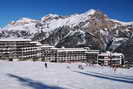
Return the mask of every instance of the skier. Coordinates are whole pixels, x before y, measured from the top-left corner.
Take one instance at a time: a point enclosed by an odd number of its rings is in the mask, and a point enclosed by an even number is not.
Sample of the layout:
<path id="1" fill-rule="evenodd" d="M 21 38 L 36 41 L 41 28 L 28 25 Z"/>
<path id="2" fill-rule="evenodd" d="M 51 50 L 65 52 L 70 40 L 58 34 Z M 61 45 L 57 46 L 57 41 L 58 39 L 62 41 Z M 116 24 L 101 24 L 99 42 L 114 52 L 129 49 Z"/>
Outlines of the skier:
<path id="1" fill-rule="evenodd" d="M 84 69 L 82 65 L 78 65 L 78 68 L 83 70 Z"/>
<path id="2" fill-rule="evenodd" d="M 47 68 L 47 63 L 45 61 L 45 68 Z"/>

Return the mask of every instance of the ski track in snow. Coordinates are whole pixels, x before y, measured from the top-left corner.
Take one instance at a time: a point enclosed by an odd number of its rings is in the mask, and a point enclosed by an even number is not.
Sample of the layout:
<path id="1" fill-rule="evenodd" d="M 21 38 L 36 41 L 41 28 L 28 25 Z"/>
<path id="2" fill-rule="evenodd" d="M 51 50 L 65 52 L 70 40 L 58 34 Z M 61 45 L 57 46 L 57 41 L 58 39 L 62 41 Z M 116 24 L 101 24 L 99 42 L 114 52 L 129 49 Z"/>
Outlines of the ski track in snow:
<path id="1" fill-rule="evenodd" d="M 115 71 L 117 72 L 113 72 L 113 71 L 114 70 L 109 67 L 102 67 L 97 65 L 93 66 L 87 66 L 87 68 L 85 64 L 82 64 L 84 68 L 83 70 L 79 69 L 78 70 L 78 65 L 82 63 L 67 64 L 69 63 L 49 63 L 48 61 L 48 68 L 46 69 L 44 65 L 44 62 L 33 62 L 29 61 L 21 62 L 16 62 L 0 61 L 0 89 L 133 89 L 133 68 L 129 69 L 124 69 L 120 68 Z M 67 68 L 68 65 L 71 68 Z"/>

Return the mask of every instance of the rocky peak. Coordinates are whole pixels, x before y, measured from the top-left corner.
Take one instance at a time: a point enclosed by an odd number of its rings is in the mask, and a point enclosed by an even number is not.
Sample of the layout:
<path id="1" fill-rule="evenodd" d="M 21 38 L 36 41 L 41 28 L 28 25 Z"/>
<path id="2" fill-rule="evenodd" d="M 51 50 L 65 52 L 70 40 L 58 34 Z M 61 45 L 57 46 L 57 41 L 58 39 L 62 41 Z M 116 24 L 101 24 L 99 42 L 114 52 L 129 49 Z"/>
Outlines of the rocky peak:
<path id="1" fill-rule="evenodd" d="M 56 14 L 48 14 L 48 15 L 41 18 L 41 21 L 45 22 L 46 21 L 56 19 L 60 19 L 58 18 L 62 17 Z"/>
<path id="2" fill-rule="evenodd" d="M 94 14 L 91 15 L 92 18 L 103 19 L 105 19 L 109 17 L 101 11 L 97 10 L 95 10 Z"/>

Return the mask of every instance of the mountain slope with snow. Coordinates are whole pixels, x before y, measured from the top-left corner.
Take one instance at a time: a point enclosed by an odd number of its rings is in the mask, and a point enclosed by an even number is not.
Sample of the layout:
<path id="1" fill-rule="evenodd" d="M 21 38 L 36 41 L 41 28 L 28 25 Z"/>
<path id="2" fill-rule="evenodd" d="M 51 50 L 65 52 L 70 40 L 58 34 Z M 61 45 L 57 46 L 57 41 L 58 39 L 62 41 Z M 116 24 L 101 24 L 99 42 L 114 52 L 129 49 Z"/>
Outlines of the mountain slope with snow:
<path id="1" fill-rule="evenodd" d="M 6 26 L 0 30 L 0 38 L 20 38 L 29 39 L 29 38 L 33 40 L 39 41 L 42 43 L 47 43 L 54 46 L 59 47 L 81 47 L 88 46 L 93 49 L 99 49 L 104 51 L 109 50 L 113 51 L 119 47 L 122 43 L 124 43 L 128 42 L 129 39 L 132 39 L 133 33 L 133 23 L 131 22 L 122 22 L 117 20 L 111 19 L 105 14 L 103 12 L 96 10 L 92 9 L 84 13 L 79 14 L 75 14 L 68 16 L 62 16 L 55 14 L 50 14 L 41 18 L 40 20 L 36 20 L 27 18 L 23 18 L 16 21 L 13 21 Z"/>

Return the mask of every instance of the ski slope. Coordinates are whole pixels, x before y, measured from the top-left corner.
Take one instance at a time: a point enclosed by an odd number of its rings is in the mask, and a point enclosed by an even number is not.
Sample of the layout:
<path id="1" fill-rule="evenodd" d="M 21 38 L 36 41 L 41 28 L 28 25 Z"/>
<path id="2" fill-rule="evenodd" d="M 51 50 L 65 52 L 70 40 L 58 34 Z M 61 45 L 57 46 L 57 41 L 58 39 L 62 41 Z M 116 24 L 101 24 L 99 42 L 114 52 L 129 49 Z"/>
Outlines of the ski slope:
<path id="1" fill-rule="evenodd" d="M 48 64 L 48 68 L 45 68 L 44 63 L 45 62 L 33 62 L 29 61 L 21 62 L 16 62 L 0 61 L 0 89 L 133 89 L 133 68 L 127 69 L 122 69 L 120 68 L 116 70 L 116 72 L 112 71 L 114 70 L 108 67 L 101 67 L 97 65 L 93 66 L 86 66 L 85 64 L 79 63 L 70 64 L 66 63 L 46 63 Z M 79 69 L 77 65 L 82 64 L 84 68 L 83 70 Z"/>

